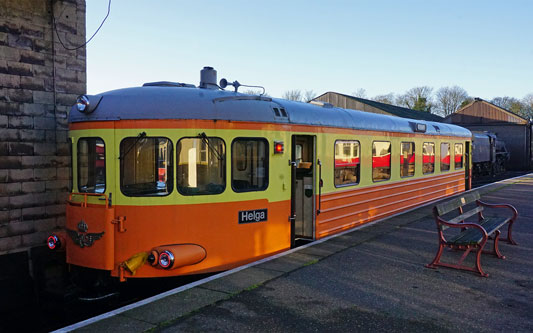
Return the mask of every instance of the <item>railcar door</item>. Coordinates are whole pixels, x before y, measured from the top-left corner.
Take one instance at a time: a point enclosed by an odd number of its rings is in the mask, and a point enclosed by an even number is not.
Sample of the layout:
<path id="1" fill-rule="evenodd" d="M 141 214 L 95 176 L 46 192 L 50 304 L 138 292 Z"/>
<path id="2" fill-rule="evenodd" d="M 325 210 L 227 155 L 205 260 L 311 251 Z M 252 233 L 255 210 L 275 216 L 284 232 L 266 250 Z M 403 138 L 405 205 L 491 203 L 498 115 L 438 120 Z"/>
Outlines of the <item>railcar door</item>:
<path id="1" fill-rule="evenodd" d="M 315 210 L 315 192 L 316 163 L 316 137 L 305 135 L 294 135 L 292 138 L 292 165 L 293 170 L 291 184 L 291 213 L 292 217 L 291 232 L 291 247 L 297 246 L 299 242 L 309 241 L 314 239 Z"/>
<path id="2" fill-rule="evenodd" d="M 471 142 L 467 141 L 465 143 L 465 162 L 464 160 L 465 166 L 465 190 L 470 190 L 471 188 Z"/>

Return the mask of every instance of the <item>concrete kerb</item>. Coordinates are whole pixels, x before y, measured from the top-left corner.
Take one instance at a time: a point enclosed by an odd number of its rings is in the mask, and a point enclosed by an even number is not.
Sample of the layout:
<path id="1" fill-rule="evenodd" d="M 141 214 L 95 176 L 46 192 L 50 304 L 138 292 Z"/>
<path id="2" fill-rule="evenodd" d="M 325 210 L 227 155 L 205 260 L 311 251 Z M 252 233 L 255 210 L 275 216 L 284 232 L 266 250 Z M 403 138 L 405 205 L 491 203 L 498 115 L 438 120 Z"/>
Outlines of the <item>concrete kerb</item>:
<path id="1" fill-rule="evenodd" d="M 426 203 L 421 206 L 355 228 L 284 252 L 192 283 L 160 294 L 126 306 L 60 329 L 54 332 L 67 332 L 77 330 L 97 330 L 104 323 L 107 331 L 114 327 L 134 329 L 127 325 L 122 318 L 139 321 L 139 329 L 143 331 L 163 327 L 205 307 L 230 298 L 237 294 L 259 286 L 337 253 L 372 239 L 380 235 L 387 234 L 402 227 L 416 222 L 427 217 L 430 212 L 427 207 L 443 199 L 441 199 Z M 206 303 L 203 297 L 192 298 L 186 311 L 175 312 L 161 317 L 156 316 L 149 319 L 145 316 L 138 316 L 139 312 L 147 314 L 157 309 L 151 303 L 170 297 L 166 302 L 180 302 L 176 294 L 184 293 L 215 293 Z M 480 187 L 469 191 L 479 191 L 482 195 L 499 189 L 515 183 L 520 182 L 520 178 L 532 177 L 533 173 L 531 173 Z M 416 214 L 414 219 L 402 219 L 400 216 L 409 213 Z M 231 281 L 231 274 L 242 282 L 236 283 Z M 253 267 L 252 273 L 237 273 Z M 388 219 L 386 226 L 375 225 Z M 354 231 L 364 231 L 354 235 Z M 123 317 L 111 320 L 115 316 Z M 202 291 L 190 290 L 194 289 L 202 289 Z M 192 304 L 197 299 L 198 303 Z M 98 321 L 106 321 L 99 324 Z"/>

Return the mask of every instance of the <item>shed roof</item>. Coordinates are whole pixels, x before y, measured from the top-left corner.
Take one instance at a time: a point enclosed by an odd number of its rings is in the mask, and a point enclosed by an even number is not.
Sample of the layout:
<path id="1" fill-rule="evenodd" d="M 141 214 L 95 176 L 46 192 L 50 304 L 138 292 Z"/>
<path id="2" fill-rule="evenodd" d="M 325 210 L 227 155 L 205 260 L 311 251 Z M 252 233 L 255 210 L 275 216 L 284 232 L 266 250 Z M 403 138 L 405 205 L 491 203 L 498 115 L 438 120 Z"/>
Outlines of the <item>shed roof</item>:
<path id="1" fill-rule="evenodd" d="M 381 110 L 387 113 L 398 117 L 414 119 L 430 121 L 441 122 L 444 118 L 434 114 L 428 112 L 415 110 L 398 106 L 393 105 L 379 102 L 362 98 L 356 97 L 335 92 L 327 92 L 315 98 L 318 99 L 323 96 L 327 94 L 336 94 L 359 102 L 376 108 Z"/>
<path id="2" fill-rule="evenodd" d="M 454 122 L 458 120 L 458 116 L 464 115 L 469 117 L 486 118 L 487 120 L 523 124 L 527 124 L 529 120 L 506 109 L 480 98 L 475 98 L 472 102 L 466 105 L 454 113 L 447 116 L 444 120 L 446 122 Z M 482 108 L 472 107 L 478 103 L 486 106 Z"/>

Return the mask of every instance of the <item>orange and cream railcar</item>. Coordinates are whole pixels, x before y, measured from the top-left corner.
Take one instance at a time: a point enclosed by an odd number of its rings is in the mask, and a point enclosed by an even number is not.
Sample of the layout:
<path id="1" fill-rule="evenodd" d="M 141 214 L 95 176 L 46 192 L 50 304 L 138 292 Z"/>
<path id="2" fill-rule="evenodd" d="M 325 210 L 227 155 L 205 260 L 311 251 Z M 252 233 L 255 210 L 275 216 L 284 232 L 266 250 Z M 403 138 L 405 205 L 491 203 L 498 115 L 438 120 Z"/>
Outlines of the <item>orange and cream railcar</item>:
<path id="1" fill-rule="evenodd" d="M 315 105 L 220 90 L 211 69 L 206 67 L 200 87 L 162 82 L 90 96 L 81 96 L 69 115 L 73 157 L 73 192 L 68 200 L 66 230 L 50 236 L 47 243 L 52 248 L 66 248 L 66 257 L 69 264 L 108 272 L 121 280 L 132 277 L 159 277 L 210 272 L 224 270 L 289 249 L 297 239 L 316 240 L 464 190 L 469 186 L 471 134 L 468 130 L 454 125 L 406 119 L 337 108 L 327 104 Z"/>

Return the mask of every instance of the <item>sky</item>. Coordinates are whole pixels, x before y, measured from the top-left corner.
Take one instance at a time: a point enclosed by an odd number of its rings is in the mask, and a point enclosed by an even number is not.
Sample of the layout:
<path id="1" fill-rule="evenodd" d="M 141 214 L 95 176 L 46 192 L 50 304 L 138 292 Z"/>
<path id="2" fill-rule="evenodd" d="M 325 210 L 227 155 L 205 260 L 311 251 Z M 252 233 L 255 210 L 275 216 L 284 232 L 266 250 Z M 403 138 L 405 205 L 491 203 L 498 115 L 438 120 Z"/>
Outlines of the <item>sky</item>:
<path id="1" fill-rule="evenodd" d="M 496 1 L 492 0 L 478 0 L 326 1 L 252 1 L 237 0 L 213 1 L 167 1 L 113 0 L 109 17 L 93 40 L 87 46 L 87 91 L 91 94 L 127 87 L 139 86 L 146 82 L 169 81 L 199 84 L 200 70 L 205 66 L 212 66 L 218 71 L 218 79 L 238 80 L 241 84 L 264 86 L 269 96 L 280 97 L 288 90 L 312 91 L 317 95 L 330 91 L 351 94 L 362 87 L 368 97 L 390 93 L 400 94 L 415 86 L 431 86 L 435 91 L 441 87 L 457 85 L 463 88 L 472 96 L 489 100 L 498 96 L 522 97 L 533 92 L 533 1 L 525 0 Z M 107 13 L 108 0 L 88 0 L 86 15 L 87 39 L 94 33 Z"/>

